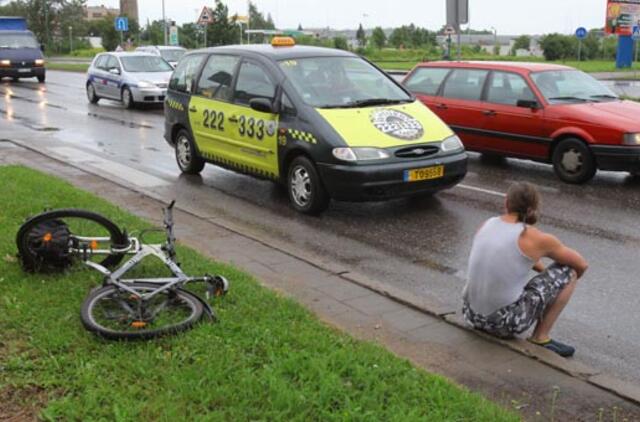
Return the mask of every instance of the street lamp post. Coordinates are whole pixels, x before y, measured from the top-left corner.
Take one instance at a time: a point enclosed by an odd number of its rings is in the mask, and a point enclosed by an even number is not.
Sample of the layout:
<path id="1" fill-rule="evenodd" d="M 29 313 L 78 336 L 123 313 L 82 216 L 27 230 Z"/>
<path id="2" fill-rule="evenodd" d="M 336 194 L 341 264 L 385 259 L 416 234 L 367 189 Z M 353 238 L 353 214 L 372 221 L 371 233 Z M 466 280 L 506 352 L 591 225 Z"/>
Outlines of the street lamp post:
<path id="1" fill-rule="evenodd" d="M 73 50 L 73 46 L 72 29 L 73 29 L 72 26 L 70 26 L 68 27 L 69 31 L 69 44 L 70 42 L 69 53 L 71 54 Z"/>
<path id="2" fill-rule="evenodd" d="M 498 45 L 497 30 L 495 27 L 491 27 L 491 28 L 494 32 L 494 52 L 495 54 L 496 48 L 498 48 L 498 56 L 500 51 Z"/>
<path id="3" fill-rule="evenodd" d="M 167 37 L 167 29 L 165 11 L 165 0 L 162 0 L 162 13 L 163 27 L 163 31 L 164 45 L 166 45 L 168 44 Z"/>

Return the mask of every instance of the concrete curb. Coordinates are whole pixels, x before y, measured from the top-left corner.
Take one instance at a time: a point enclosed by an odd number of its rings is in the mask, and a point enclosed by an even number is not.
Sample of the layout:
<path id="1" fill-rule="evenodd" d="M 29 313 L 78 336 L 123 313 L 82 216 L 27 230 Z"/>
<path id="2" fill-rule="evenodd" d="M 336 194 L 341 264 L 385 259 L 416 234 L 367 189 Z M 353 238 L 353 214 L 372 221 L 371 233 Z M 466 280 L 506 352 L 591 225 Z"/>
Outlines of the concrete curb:
<path id="1" fill-rule="evenodd" d="M 345 267 L 300 250 L 293 250 L 284 243 L 265 238 L 227 221 L 202 215 L 192 207 L 185 207 L 178 204 L 176 208 L 199 219 L 205 220 L 219 227 L 283 253 L 336 276 L 348 282 L 354 283 L 421 312 L 434 316 L 451 325 L 466 330 L 493 342 L 506 347 L 520 354 L 538 361 L 550 367 L 595 386 L 640 406 L 640 387 L 601 372 L 584 364 L 560 357 L 552 352 L 521 339 L 513 340 L 502 340 L 470 328 L 463 320 L 459 312 L 431 298 L 415 295 L 356 272 L 350 271 Z M 107 179 L 97 171 L 71 164 L 32 147 L 19 140 L 0 139 L 0 142 L 5 141 L 57 161 L 62 164 L 93 175 L 131 191 L 164 203 L 165 199 L 160 195 L 120 181 Z"/>

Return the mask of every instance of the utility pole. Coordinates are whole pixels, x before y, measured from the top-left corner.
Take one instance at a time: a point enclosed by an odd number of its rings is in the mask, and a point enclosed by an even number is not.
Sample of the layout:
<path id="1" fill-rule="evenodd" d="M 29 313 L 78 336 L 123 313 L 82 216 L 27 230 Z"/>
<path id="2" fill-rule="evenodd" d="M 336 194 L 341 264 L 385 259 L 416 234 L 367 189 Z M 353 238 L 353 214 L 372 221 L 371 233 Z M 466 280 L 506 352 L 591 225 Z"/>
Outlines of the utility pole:
<path id="1" fill-rule="evenodd" d="M 165 0 L 162 0 L 162 13 L 163 27 L 163 31 L 164 45 L 168 45 L 167 34 L 167 28 L 165 12 Z"/>
<path id="2" fill-rule="evenodd" d="M 70 26 L 68 27 L 69 31 L 69 50 L 70 54 L 71 54 L 73 50 L 73 46 L 72 29 L 73 29 L 72 26 Z"/>

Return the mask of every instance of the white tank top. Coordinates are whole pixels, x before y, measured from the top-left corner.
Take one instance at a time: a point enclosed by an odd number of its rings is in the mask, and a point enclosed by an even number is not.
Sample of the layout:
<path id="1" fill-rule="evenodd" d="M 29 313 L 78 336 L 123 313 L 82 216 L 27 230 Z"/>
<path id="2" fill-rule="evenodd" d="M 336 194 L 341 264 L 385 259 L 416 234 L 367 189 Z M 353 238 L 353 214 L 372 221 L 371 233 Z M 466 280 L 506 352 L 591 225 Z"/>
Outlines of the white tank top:
<path id="1" fill-rule="evenodd" d="M 467 284 L 463 294 L 472 310 L 476 313 L 487 316 L 503 307 L 511 304 L 518 300 L 529 280 L 529 273 L 535 263 L 522 252 L 518 244 L 519 238 L 525 228 L 523 223 L 506 223 L 499 217 L 495 217 L 488 220 L 478 232 L 474 238 L 468 264 Z"/>

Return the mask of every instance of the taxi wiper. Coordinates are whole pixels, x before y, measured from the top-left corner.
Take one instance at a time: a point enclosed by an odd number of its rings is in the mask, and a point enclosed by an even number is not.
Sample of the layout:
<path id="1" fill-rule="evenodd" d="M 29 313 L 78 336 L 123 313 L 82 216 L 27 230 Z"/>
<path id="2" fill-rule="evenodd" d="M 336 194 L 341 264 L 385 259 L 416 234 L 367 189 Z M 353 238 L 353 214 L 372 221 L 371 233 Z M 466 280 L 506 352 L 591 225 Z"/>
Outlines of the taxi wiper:
<path id="1" fill-rule="evenodd" d="M 577 101 L 584 102 L 588 102 L 588 99 L 583 98 L 579 97 L 571 96 L 561 96 L 557 97 L 552 97 L 548 99 L 551 100 L 570 101 Z"/>
<path id="2" fill-rule="evenodd" d="M 368 99 L 358 100 L 339 105 L 335 105 L 323 107 L 324 108 L 353 108 L 370 106 L 381 105 L 388 105 L 405 103 L 411 101 L 410 99 L 402 100 L 397 100 L 386 98 L 372 98 Z"/>

